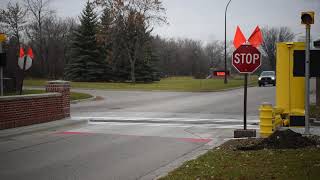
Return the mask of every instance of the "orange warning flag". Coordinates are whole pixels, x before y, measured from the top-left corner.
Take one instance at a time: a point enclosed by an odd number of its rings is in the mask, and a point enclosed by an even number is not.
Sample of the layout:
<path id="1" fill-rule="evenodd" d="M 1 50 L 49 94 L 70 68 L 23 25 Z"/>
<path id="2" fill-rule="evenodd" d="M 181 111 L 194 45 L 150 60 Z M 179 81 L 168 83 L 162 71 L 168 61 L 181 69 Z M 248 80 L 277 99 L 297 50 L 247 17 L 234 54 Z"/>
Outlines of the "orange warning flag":
<path id="1" fill-rule="evenodd" d="M 258 25 L 250 37 L 249 40 L 248 40 L 251 45 L 257 48 L 258 47 L 263 43 L 263 36 L 261 31 L 259 27 Z"/>
<path id="2" fill-rule="evenodd" d="M 21 46 L 20 48 L 19 56 L 20 58 L 24 57 L 25 53 L 24 55 L 24 50 Z"/>
<path id="3" fill-rule="evenodd" d="M 234 41 L 233 43 L 236 49 L 237 49 L 242 45 L 245 43 L 246 43 L 246 39 L 241 30 L 239 26 L 237 26 L 236 35 L 235 33 Z"/>
<path id="4" fill-rule="evenodd" d="M 29 47 L 28 50 L 27 55 L 32 59 L 34 59 L 34 55 L 32 50 L 33 49 Z"/>

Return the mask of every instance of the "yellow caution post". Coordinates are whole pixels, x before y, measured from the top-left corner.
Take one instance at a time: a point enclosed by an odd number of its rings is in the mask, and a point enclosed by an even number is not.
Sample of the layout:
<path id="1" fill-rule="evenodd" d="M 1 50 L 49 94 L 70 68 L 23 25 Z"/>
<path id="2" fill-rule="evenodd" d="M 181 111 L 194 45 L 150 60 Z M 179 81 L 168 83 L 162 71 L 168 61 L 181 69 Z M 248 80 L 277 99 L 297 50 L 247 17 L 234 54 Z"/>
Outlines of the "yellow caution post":
<path id="1" fill-rule="evenodd" d="M 271 104 L 267 103 L 263 103 L 260 107 L 259 112 L 260 110 L 260 136 L 264 138 L 268 137 L 273 133 L 274 123 L 273 108 Z"/>

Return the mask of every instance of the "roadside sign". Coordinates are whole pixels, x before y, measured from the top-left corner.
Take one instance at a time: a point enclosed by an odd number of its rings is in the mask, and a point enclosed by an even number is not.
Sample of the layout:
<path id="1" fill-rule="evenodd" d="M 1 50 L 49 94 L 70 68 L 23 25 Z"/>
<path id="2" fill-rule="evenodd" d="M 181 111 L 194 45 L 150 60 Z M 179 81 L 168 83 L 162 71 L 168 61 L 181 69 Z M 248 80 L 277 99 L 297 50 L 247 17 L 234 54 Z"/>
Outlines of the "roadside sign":
<path id="1" fill-rule="evenodd" d="M 233 53 L 232 64 L 236 70 L 237 69 L 239 73 L 252 73 L 256 71 L 261 65 L 261 54 L 257 48 L 256 48 L 251 45 L 242 45 Z"/>
<path id="2" fill-rule="evenodd" d="M 5 34 L 0 32 L 0 43 L 4 42 L 4 40 L 5 42 L 7 38 Z"/>
<path id="3" fill-rule="evenodd" d="M 245 75 L 244 82 L 244 130 L 247 131 L 247 96 L 248 78 L 248 74 L 255 72 L 261 65 L 261 54 L 258 49 L 254 47 L 251 45 L 241 45 L 233 54 L 232 61 L 232 65 L 233 65 L 235 69 L 237 69 L 239 73 L 241 73 Z"/>
<path id="4" fill-rule="evenodd" d="M 20 47 L 19 57 L 18 62 L 18 64 L 20 68 L 23 72 L 23 75 L 21 83 L 20 91 L 20 95 L 22 95 L 23 83 L 24 81 L 25 71 L 31 68 L 32 64 L 32 63 L 34 56 L 33 52 L 31 48 L 29 48 L 27 54 L 25 54 L 24 49 L 25 48 Z"/>
<path id="5" fill-rule="evenodd" d="M 18 65 L 20 68 L 20 69 L 25 71 L 26 70 L 30 69 L 32 65 L 32 61 L 31 57 L 27 56 L 22 56 L 24 57 L 20 57 L 18 61 Z M 25 66 L 24 64 L 25 62 Z"/>

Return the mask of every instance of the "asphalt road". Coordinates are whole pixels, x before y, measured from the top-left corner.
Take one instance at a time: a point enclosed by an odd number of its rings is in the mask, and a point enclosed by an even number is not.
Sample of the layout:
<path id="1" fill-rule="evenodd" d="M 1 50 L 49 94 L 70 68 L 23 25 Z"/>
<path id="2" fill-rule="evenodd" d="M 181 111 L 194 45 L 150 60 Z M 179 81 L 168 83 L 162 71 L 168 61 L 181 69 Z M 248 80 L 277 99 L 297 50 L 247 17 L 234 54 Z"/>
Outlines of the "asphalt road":
<path id="1" fill-rule="evenodd" d="M 220 92 L 197 93 L 183 92 L 154 92 L 110 91 L 103 91 L 81 90 L 81 92 L 90 93 L 103 98 L 103 100 L 78 104 L 72 106 L 72 113 L 74 117 L 89 116 L 97 117 L 114 116 L 123 116 L 129 113 L 130 115 L 145 116 L 152 115 L 156 117 L 174 117 L 179 116 L 184 117 L 199 117 L 214 118 L 221 117 L 228 118 L 232 117 L 241 118 L 243 111 L 243 89 Z M 248 88 L 248 115 L 253 118 L 257 118 L 259 111 L 258 112 L 259 107 L 262 102 L 268 102 L 274 104 L 275 94 L 275 87 L 266 87 L 262 88 L 256 87 Z"/>
<path id="2" fill-rule="evenodd" d="M 85 102 L 72 105 L 72 120 L 89 120 L 88 124 L 65 128 L 60 128 L 4 138 L 0 138 L 0 180 L 9 180 L 29 179 L 36 180 L 56 179 L 60 180 L 69 179 L 153 179 L 158 177 L 178 166 L 183 162 L 200 154 L 232 137 L 234 129 L 242 127 L 243 89 L 229 91 L 210 93 L 151 92 L 104 91 L 86 90 L 81 90 L 101 97 L 99 101 Z M 249 119 L 249 128 L 258 129 L 258 108 L 261 102 L 274 103 L 274 94 L 275 88 L 271 87 L 261 88 L 254 87 L 249 89 L 248 109 Z"/>

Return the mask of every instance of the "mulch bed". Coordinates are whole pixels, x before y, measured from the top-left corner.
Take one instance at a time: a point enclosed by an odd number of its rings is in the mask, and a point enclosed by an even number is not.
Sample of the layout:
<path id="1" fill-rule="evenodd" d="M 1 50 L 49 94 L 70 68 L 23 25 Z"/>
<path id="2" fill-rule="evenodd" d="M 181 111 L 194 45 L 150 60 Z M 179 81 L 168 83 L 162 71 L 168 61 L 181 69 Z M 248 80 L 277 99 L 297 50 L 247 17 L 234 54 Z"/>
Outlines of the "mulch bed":
<path id="1" fill-rule="evenodd" d="M 264 139 L 262 138 L 251 138 L 247 139 L 231 140 L 227 142 L 219 147 L 220 149 L 231 150 L 237 150 L 246 151 L 250 150 L 273 149 L 295 149 L 311 147 L 319 147 L 320 143 L 320 137 L 318 136 L 314 136 L 306 137 L 289 129 L 287 130 L 281 130 L 277 131 L 274 133 L 269 137 Z"/>

